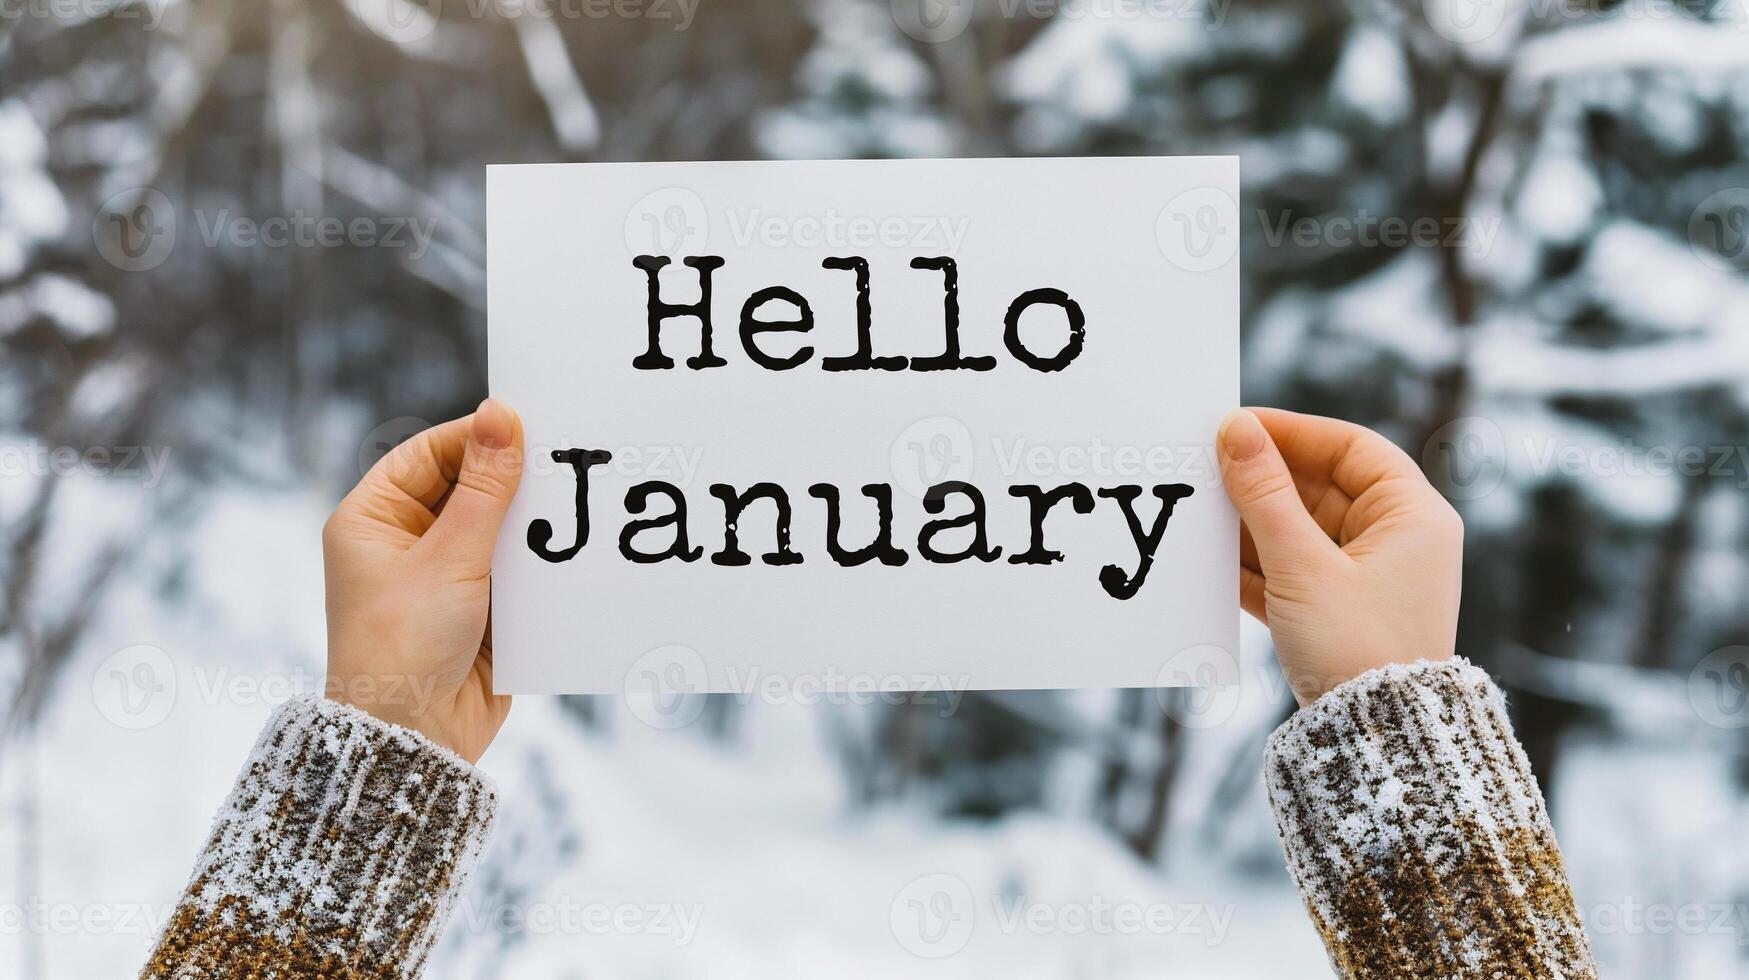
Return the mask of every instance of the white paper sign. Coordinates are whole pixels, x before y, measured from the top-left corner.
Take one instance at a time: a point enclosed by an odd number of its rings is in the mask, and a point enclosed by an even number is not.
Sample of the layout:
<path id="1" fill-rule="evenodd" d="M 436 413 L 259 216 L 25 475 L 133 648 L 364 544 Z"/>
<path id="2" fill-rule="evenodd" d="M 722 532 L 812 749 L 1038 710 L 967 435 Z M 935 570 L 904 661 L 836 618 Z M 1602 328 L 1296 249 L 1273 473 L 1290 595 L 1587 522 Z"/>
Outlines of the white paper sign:
<path id="1" fill-rule="evenodd" d="M 1220 488 L 1212 441 L 1222 415 L 1238 403 L 1238 167 L 1235 157 L 493 166 L 489 172 L 490 391 L 521 412 L 527 437 L 526 473 L 497 550 L 493 586 L 496 689 L 508 693 L 724 692 L 1157 686 L 1236 681 L 1238 524 Z M 704 350 L 699 302 L 708 281 L 709 349 Z"/>

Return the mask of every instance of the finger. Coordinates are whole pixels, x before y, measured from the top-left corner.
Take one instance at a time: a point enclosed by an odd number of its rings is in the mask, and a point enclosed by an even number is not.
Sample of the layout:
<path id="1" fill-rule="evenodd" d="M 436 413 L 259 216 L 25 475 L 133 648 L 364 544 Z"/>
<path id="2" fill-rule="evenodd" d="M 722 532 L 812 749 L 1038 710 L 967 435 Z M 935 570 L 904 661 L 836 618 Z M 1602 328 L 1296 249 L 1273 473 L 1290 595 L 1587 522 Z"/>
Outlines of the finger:
<path id="1" fill-rule="evenodd" d="M 379 521 L 401 529 L 416 537 L 423 534 L 431 525 L 436 511 L 459 471 L 471 425 L 466 417 L 427 429 L 402 442 L 379 460 L 342 502 L 337 512 Z"/>
<path id="2" fill-rule="evenodd" d="M 1343 421 L 1270 409 L 1257 409 L 1256 413 L 1274 438 L 1295 477 L 1306 488 L 1328 480 L 1328 488 L 1314 508 L 1314 517 L 1345 549 L 1369 529 L 1395 517 L 1424 514 L 1442 514 L 1449 509 L 1445 500 L 1427 479 L 1414 459 L 1385 437 L 1366 428 Z"/>
<path id="3" fill-rule="evenodd" d="M 481 692 L 485 697 L 490 717 L 500 726 L 506 719 L 512 705 L 512 696 L 507 694 L 497 694 L 494 690 L 494 669 L 492 661 L 488 658 L 477 658 L 473 668 L 473 673 L 479 683 Z"/>
<path id="4" fill-rule="evenodd" d="M 1240 600 L 1242 609 L 1267 627 L 1265 579 L 1261 574 L 1242 566 L 1240 570 Z"/>
<path id="5" fill-rule="evenodd" d="M 1251 571 L 1261 573 L 1261 568 L 1258 558 L 1256 548 L 1249 529 L 1241 523 L 1240 530 L 1240 562 L 1242 567 Z"/>
<path id="6" fill-rule="evenodd" d="M 1218 434 L 1224 488 L 1250 533 L 1264 577 L 1285 569 L 1299 570 L 1320 559 L 1337 553 L 1336 547 L 1307 510 L 1285 461 L 1257 416 L 1242 408 L 1227 415 Z"/>
<path id="7" fill-rule="evenodd" d="M 489 662 L 493 659 L 493 622 L 491 606 L 489 602 L 488 606 L 486 624 L 479 651 L 479 657 Z"/>
<path id="8" fill-rule="evenodd" d="M 1388 439 L 1367 428 L 1341 420 L 1268 408 L 1251 409 L 1266 429 L 1295 478 L 1307 483 L 1327 481 L 1353 501 L 1382 483 L 1397 483 L 1404 489 L 1431 488 L 1415 461 Z"/>
<path id="9" fill-rule="evenodd" d="M 488 576 L 499 531 L 520 482 L 522 467 L 522 429 L 515 412 L 501 402 L 487 398 L 469 419 L 467 438 L 453 486 L 435 523 L 422 539 L 420 545 L 442 552 L 451 574 L 464 579 L 479 579 Z"/>
<path id="10" fill-rule="evenodd" d="M 1302 501 L 1315 522 L 1325 534 L 1339 545 L 1346 543 L 1341 533 L 1352 501 L 1339 489 L 1328 483 L 1315 483 L 1303 480 L 1296 475 L 1295 483 Z M 1240 560 L 1244 567 L 1261 572 L 1255 544 L 1249 529 L 1242 524 L 1240 530 Z"/>

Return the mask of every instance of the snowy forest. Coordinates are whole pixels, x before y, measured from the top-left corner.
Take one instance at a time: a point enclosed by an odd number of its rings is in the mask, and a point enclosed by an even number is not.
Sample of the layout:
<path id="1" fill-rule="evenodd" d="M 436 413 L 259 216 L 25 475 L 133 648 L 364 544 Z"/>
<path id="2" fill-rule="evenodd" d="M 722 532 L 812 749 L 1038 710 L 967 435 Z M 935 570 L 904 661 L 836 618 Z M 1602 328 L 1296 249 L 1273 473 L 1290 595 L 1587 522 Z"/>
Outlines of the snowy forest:
<path id="1" fill-rule="evenodd" d="M 1731 0 L 0 0 L 0 978 L 133 976 L 258 728 L 277 700 L 320 689 L 323 657 L 320 526 L 336 500 L 389 445 L 478 404 L 485 388 L 485 165 L 511 162 L 1207 154 L 1241 157 L 1244 401 L 1338 416 L 1381 430 L 1417 458 L 1467 522 L 1461 651 L 1499 679 L 1549 804 L 1604 975 L 1672 980 L 1749 975 L 1749 4 Z M 498 832 L 430 969 L 432 978 L 1330 977 L 1325 955 L 1287 875 L 1259 776 L 1263 741 L 1293 708 L 1262 629 L 1248 622 L 1237 687 L 770 700 L 714 694 L 660 723 L 621 697 L 522 698 L 486 763 L 506 798 Z M 908 902 L 956 901 L 963 933 L 944 945 L 902 925 Z M 1167 912 L 1168 925 L 1129 933 L 1098 926 L 1110 906 Z"/>

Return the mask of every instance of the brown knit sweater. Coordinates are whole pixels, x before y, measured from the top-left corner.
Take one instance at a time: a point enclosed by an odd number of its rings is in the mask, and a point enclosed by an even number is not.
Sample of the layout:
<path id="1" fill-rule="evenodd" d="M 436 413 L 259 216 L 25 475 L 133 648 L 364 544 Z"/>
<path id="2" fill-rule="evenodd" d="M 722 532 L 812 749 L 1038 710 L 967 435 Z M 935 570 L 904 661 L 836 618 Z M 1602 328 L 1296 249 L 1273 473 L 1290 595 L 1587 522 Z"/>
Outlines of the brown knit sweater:
<path id="1" fill-rule="evenodd" d="M 1596 970 L 1575 909 L 1543 801 L 1507 720 L 1502 696 L 1482 671 L 1462 661 L 1382 668 L 1344 684 L 1296 714 L 1270 739 L 1264 770 L 1289 866 L 1340 976 L 1356 978 L 1595 978 Z M 491 826 L 497 797 L 478 770 L 413 733 L 328 701 L 299 700 L 282 707 L 269 722 L 217 822 L 181 901 L 143 975 L 148 980 L 339 980 L 417 977 Z"/>
<path id="2" fill-rule="evenodd" d="M 355 708 L 317 698 L 288 702 L 269 720 L 208 838 L 186 889 L 142 975 L 150 980 L 319 980 L 393 980 L 416 977 L 488 835 L 496 807 L 496 790 L 480 771 L 416 733 L 384 723 Z"/>
<path id="3" fill-rule="evenodd" d="M 1266 749 L 1265 776 L 1289 866 L 1340 976 L 1358 978 L 1596 978 L 1597 972 L 1574 902 L 1541 793 L 1510 727 L 1503 696 L 1482 670 L 1461 660 L 1381 667 L 1343 684 L 1294 715 L 1275 732 Z"/>

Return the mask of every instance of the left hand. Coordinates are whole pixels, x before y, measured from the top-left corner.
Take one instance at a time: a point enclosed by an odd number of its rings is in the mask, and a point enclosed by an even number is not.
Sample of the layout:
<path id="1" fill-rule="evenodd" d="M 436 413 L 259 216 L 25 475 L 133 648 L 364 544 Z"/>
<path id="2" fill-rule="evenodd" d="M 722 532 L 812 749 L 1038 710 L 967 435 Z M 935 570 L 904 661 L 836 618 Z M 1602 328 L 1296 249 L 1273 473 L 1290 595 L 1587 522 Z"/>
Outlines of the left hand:
<path id="1" fill-rule="evenodd" d="M 417 731 L 472 763 L 479 759 L 506 719 L 511 698 L 493 694 L 490 618 L 490 571 L 495 542 L 522 475 L 522 424 L 510 407 L 489 398 L 472 415 L 435 426 L 399 445 L 376 464 L 338 506 L 323 531 L 328 631 L 328 698 L 360 708 L 385 721 Z"/>
<path id="2" fill-rule="evenodd" d="M 1230 413 L 1218 434 L 1224 485 L 1241 518 L 1241 607 L 1268 626 L 1285 677 L 1303 707 L 1333 687 L 1369 670 L 1389 664 L 1452 658 L 1461 596 L 1463 524 L 1458 514 L 1429 483 L 1413 460 L 1383 436 L 1348 422 L 1270 409 L 1240 410 Z"/>

